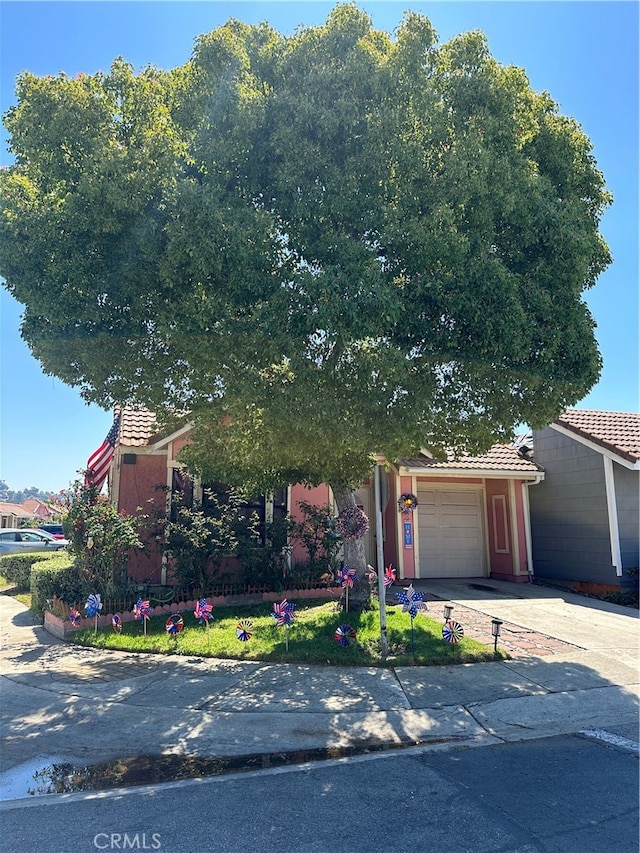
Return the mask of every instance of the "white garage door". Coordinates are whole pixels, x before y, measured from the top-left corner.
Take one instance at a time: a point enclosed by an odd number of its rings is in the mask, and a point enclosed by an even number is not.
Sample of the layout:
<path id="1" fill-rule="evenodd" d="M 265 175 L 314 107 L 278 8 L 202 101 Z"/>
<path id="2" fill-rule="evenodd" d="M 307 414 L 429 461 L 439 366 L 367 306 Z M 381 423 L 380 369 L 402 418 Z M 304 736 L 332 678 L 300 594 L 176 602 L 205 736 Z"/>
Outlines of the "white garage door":
<path id="1" fill-rule="evenodd" d="M 484 575 L 484 543 L 481 489 L 417 488 L 418 505 L 419 571 L 420 577 L 480 577 Z"/>

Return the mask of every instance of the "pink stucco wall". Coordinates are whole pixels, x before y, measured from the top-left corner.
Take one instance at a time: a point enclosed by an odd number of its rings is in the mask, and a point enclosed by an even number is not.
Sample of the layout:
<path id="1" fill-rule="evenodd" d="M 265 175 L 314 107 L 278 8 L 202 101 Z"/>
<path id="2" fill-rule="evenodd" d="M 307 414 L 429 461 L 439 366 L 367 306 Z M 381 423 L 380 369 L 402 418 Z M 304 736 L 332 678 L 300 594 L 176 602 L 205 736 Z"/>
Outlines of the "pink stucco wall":
<path id="1" fill-rule="evenodd" d="M 412 579 L 416 577 L 415 545 L 417 534 L 417 527 L 416 520 L 413 513 L 402 514 L 401 522 L 400 539 L 398 543 L 399 561 L 400 563 L 398 577 L 404 579 Z M 400 479 L 400 494 L 412 493 L 413 484 L 411 476 L 402 476 Z M 412 547 L 406 547 L 402 530 L 402 526 L 405 522 L 411 525 Z M 397 521 L 398 509 L 396 504 L 396 525 Z"/>
<path id="2" fill-rule="evenodd" d="M 300 509 L 299 502 L 302 501 L 318 506 L 325 506 L 329 504 L 330 500 L 330 491 L 328 485 L 324 484 L 316 487 L 309 488 L 301 484 L 296 484 L 291 487 L 289 513 L 293 522 L 298 522 L 303 518 L 303 514 Z M 298 543 L 293 543 L 293 547 L 291 556 L 294 563 L 299 562 L 303 562 L 308 559 L 305 549 Z"/>
<path id="3" fill-rule="evenodd" d="M 134 516 L 140 514 L 151 515 L 156 511 L 163 512 L 166 505 L 167 460 L 165 455 L 149 455 L 138 453 L 135 464 L 123 464 L 120 459 L 118 509 Z M 129 557 L 128 568 L 128 575 L 137 581 L 150 580 L 155 583 L 161 583 L 161 554 L 151 546 L 150 553 L 132 552 Z"/>

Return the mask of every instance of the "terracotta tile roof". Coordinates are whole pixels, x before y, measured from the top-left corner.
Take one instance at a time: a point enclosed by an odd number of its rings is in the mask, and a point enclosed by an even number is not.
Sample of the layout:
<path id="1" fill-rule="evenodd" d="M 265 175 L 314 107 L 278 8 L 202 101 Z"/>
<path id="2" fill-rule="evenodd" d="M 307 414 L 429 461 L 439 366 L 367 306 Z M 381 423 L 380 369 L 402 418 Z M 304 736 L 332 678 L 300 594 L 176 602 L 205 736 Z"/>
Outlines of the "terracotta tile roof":
<path id="1" fill-rule="evenodd" d="M 30 512 L 21 505 L 11 502 L 0 501 L 0 515 L 5 516 L 11 515 L 17 518 L 27 518 L 31 519 L 35 518 L 34 512 Z"/>
<path id="2" fill-rule="evenodd" d="M 147 410 L 143 409 L 138 409 L 124 408 L 121 413 L 122 417 L 120 429 L 120 444 L 127 447 L 143 446 L 147 445 L 151 436 L 156 433 L 157 427 L 155 415 Z"/>
<path id="3" fill-rule="evenodd" d="M 476 456 L 462 455 L 456 458 L 452 452 L 447 453 L 447 460 L 435 460 L 423 455 L 409 459 L 400 460 L 399 465 L 410 468 L 423 468 L 427 470 L 482 471 L 494 471 L 535 473 L 543 471 L 535 462 L 520 455 L 515 447 L 511 445 L 494 445 L 485 455 Z"/>
<path id="4" fill-rule="evenodd" d="M 554 422 L 568 430 L 593 442 L 633 463 L 640 461 L 640 414 L 620 412 L 589 410 L 574 410 L 566 411 Z"/>

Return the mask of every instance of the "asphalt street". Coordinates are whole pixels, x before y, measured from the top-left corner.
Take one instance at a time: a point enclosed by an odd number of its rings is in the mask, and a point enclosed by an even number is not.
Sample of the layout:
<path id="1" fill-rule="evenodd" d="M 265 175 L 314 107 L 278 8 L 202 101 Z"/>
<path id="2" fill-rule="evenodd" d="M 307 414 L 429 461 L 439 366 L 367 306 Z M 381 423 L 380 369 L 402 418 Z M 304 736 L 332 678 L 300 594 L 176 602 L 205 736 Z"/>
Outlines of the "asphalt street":
<path id="1" fill-rule="evenodd" d="M 213 851 L 223 853 L 332 853 L 338 849 L 358 853 L 411 853 L 451 849 L 465 853 L 638 853 L 638 758 L 633 752 L 576 735 L 477 748 L 419 749 L 373 757 L 355 758 L 99 794 L 73 794 L 0 803 L 5 850 L 88 853 L 98 850 L 140 849 L 198 853 Z"/>

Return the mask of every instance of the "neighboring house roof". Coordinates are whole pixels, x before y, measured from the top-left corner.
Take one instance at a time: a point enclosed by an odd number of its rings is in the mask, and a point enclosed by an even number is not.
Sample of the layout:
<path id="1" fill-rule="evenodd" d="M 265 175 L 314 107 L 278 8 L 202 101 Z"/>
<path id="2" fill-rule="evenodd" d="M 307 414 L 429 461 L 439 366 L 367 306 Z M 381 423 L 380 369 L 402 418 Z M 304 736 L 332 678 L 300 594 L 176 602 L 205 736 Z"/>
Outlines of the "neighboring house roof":
<path id="1" fill-rule="evenodd" d="M 584 410 L 566 410 L 551 426 L 559 426 L 574 434 L 580 439 L 584 439 L 632 463 L 640 463 L 640 414 L 608 411 Z"/>
<path id="2" fill-rule="evenodd" d="M 405 468 L 422 472 L 434 471 L 439 474 L 450 473 L 458 475 L 462 472 L 485 472 L 489 473 L 493 472 L 503 474 L 509 473 L 527 475 L 533 474 L 539 476 L 543 473 L 543 469 L 534 462 L 521 455 L 513 445 L 494 445 L 487 453 L 479 456 L 463 455 L 456 457 L 450 451 L 445 460 L 436 460 L 424 454 L 408 459 L 399 460 L 399 465 Z"/>
<path id="3" fill-rule="evenodd" d="M 27 518 L 31 519 L 35 517 L 35 513 L 27 510 L 22 505 L 10 502 L 0 501 L 0 516 L 4 517 L 7 516 L 13 516 L 17 518 Z"/>
<path id="4" fill-rule="evenodd" d="M 53 513 L 47 504 L 36 498 L 29 498 L 23 502 L 22 507 L 33 516 L 46 519 L 51 517 Z"/>

